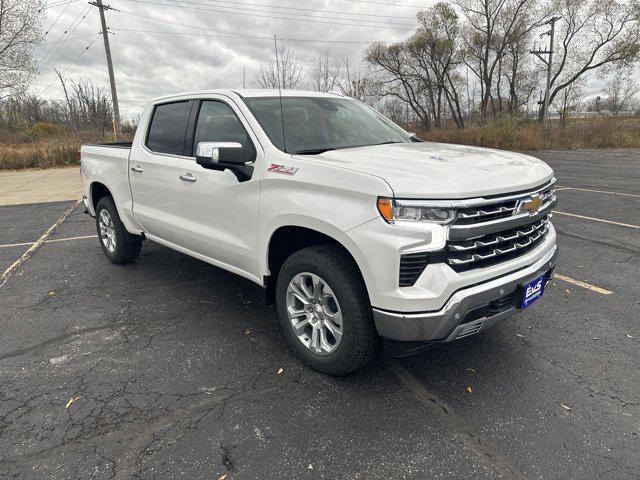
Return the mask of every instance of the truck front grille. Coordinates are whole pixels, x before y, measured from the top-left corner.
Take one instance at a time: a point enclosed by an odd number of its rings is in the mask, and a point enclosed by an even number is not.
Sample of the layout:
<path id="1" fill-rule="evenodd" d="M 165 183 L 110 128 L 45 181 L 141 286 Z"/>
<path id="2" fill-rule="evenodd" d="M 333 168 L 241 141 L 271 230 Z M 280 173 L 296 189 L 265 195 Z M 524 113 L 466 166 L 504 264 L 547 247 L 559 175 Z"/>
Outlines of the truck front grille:
<path id="1" fill-rule="evenodd" d="M 531 250 L 542 241 L 548 230 L 548 215 L 529 225 L 496 233 L 489 234 L 472 240 L 448 243 L 446 253 L 444 253 L 445 260 L 455 271 L 463 271 L 473 268 L 479 268 L 488 266 L 514 258 Z"/>
<path id="2" fill-rule="evenodd" d="M 458 272 L 487 267 L 511 260 L 527 253 L 542 243 L 550 228 L 549 220 L 552 208 L 557 204 L 554 179 L 545 185 L 535 190 L 510 195 L 466 200 L 450 201 L 451 207 L 457 211 L 457 218 L 449 227 L 449 239 L 444 250 L 432 252 L 420 252 L 400 255 L 399 286 L 413 286 L 428 264 L 445 263 Z M 531 208 L 533 199 L 537 209 Z M 529 206 L 532 211 L 526 210 L 524 206 Z"/>

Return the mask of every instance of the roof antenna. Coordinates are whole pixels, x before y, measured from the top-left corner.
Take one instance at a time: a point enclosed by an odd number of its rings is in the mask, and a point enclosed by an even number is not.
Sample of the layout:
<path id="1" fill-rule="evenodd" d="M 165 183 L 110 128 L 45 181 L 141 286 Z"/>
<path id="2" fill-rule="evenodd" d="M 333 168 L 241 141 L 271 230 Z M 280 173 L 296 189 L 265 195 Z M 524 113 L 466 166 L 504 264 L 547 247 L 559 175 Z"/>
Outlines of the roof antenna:
<path id="1" fill-rule="evenodd" d="M 278 89 L 280 106 L 281 114 L 281 121 L 283 140 L 283 148 L 285 153 L 287 153 L 284 118 L 282 98 L 280 80 L 279 61 L 278 54 L 277 41 L 277 37 L 275 33 L 274 35 L 275 58 L 276 60 L 276 72 Z"/>

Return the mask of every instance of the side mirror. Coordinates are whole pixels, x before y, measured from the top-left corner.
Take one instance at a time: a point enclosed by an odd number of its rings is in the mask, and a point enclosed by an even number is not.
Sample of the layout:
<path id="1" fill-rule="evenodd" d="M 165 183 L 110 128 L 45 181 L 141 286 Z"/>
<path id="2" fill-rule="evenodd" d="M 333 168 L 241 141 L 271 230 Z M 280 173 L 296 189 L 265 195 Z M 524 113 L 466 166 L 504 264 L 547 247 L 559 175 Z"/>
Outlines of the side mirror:
<path id="1" fill-rule="evenodd" d="M 200 165 L 204 168 L 216 170 L 231 170 L 240 181 L 245 181 L 251 178 L 253 171 L 253 166 L 247 165 L 247 161 L 245 157 L 245 152 L 242 144 L 235 142 L 201 142 L 197 144 L 196 153 L 196 163 Z"/>
<path id="2" fill-rule="evenodd" d="M 411 142 L 422 142 L 424 141 L 418 138 L 416 133 L 414 132 L 407 132 L 409 133 L 409 137 Z"/>

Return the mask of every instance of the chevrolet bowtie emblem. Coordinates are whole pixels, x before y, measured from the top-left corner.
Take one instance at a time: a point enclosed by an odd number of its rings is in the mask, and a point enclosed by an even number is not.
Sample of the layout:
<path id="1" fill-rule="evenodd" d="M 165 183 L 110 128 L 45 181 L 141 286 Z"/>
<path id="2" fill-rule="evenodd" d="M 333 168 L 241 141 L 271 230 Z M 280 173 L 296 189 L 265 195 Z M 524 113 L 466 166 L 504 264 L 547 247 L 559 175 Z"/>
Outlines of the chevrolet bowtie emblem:
<path id="1" fill-rule="evenodd" d="M 531 214 L 535 214 L 538 210 L 542 203 L 542 199 L 538 196 L 534 196 L 529 199 L 523 200 L 521 202 L 520 208 L 518 209 L 520 212 L 527 211 Z"/>

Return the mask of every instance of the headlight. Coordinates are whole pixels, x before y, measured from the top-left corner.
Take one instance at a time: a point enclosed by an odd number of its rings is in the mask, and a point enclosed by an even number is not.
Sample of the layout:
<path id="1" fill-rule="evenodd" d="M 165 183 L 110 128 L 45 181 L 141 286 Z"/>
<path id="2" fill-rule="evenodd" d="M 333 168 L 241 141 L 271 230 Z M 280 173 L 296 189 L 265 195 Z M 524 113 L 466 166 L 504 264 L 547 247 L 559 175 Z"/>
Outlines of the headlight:
<path id="1" fill-rule="evenodd" d="M 447 224 L 455 220 L 456 216 L 455 210 L 444 208 L 428 207 L 417 205 L 410 200 L 399 200 L 382 197 L 379 197 L 377 203 L 378 210 L 387 223 L 393 224 L 401 222 L 415 222 L 428 223 Z"/>

